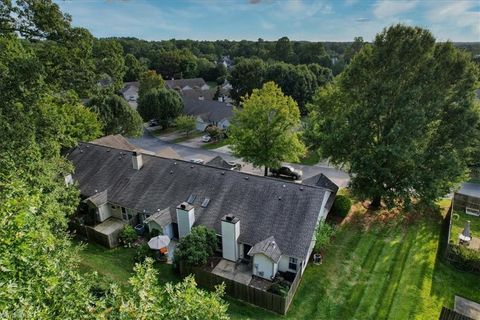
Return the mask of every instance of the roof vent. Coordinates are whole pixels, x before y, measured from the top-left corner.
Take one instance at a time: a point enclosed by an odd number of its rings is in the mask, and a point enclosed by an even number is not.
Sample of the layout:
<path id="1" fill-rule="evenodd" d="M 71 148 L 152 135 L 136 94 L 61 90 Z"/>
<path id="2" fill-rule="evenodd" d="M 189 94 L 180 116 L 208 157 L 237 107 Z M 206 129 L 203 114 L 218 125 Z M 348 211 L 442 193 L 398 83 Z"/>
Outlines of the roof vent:
<path id="1" fill-rule="evenodd" d="M 282 197 L 280 196 L 279 195 L 278 200 L 282 200 Z"/>
<path id="2" fill-rule="evenodd" d="M 192 170 L 194 167 L 192 164 L 191 166 Z"/>
<path id="3" fill-rule="evenodd" d="M 105 150 L 108 152 L 110 152 L 110 149 Z"/>
<path id="4" fill-rule="evenodd" d="M 91 146 L 87 145 L 86 144 L 86 148 L 89 148 Z"/>
<path id="5" fill-rule="evenodd" d="M 304 189 L 304 187 L 300 187 L 300 191 L 303 191 Z"/>
<path id="6" fill-rule="evenodd" d="M 225 175 L 225 172 L 223 171 L 221 171 L 221 175 Z"/>
<path id="7" fill-rule="evenodd" d="M 171 169 L 170 174 L 173 174 L 173 170 L 172 171 Z"/>
<path id="8" fill-rule="evenodd" d="M 83 151 L 84 150 L 80 149 L 80 153 L 83 153 Z"/>
<path id="9" fill-rule="evenodd" d="M 245 180 L 249 180 L 249 177 L 247 176 L 246 175 Z"/>
<path id="10" fill-rule="evenodd" d="M 283 184 L 283 188 L 287 187 L 285 186 L 287 185 Z"/>
<path id="11" fill-rule="evenodd" d="M 177 165 L 177 162 L 174 162 L 174 165 Z"/>

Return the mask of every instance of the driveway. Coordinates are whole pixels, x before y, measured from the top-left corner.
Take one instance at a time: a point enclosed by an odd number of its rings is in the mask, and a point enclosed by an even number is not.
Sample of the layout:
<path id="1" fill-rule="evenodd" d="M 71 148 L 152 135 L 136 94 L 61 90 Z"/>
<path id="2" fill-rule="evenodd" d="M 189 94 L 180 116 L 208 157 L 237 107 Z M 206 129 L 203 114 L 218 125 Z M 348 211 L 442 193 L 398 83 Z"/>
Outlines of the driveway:
<path id="1" fill-rule="evenodd" d="M 177 144 L 167 141 L 162 140 L 152 135 L 145 129 L 143 135 L 139 138 L 128 138 L 130 142 L 138 147 L 157 153 L 165 147 L 169 147 L 173 149 L 184 159 L 188 161 L 192 159 L 201 159 L 205 161 L 208 161 L 217 156 L 221 156 L 227 161 L 234 161 L 242 164 L 242 171 L 258 175 L 263 175 L 263 168 L 255 168 L 250 164 L 243 162 L 242 160 L 231 155 L 228 148 L 224 147 L 220 148 L 222 150 L 208 150 L 197 147 L 194 147 L 195 143 L 185 145 L 187 142 L 181 144 Z M 332 166 L 325 162 L 320 163 L 312 166 L 297 164 L 288 164 L 298 169 L 302 170 L 304 179 L 305 179 L 318 174 L 323 173 L 340 187 L 346 187 L 349 181 L 349 177 L 347 173 Z"/>

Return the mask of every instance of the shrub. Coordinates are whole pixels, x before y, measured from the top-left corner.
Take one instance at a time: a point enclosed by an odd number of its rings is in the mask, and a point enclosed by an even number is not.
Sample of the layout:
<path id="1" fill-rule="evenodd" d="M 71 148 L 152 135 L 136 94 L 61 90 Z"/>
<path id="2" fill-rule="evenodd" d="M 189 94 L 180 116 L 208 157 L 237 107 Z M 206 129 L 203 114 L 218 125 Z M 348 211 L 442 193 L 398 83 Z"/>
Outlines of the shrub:
<path id="1" fill-rule="evenodd" d="M 317 252 L 321 249 L 330 244 L 331 240 L 331 238 L 335 235 L 336 231 L 336 228 L 322 220 L 319 224 L 316 230 L 316 237 L 315 248 L 314 248 Z"/>
<path id="2" fill-rule="evenodd" d="M 144 262 L 147 257 L 155 258 L 155 251 L 151 249 L 150 248 L 147 243 L 142 243 L 144 244 L 140 245 L 136 251 L 135 256 L 135 262 L 140 263 Z"/>
<path id="3" fill-rule="evenodd" d="M 343 218 L 347 215 L 350 210 L 352 204 L 351 200 L 347 196 L 341 195 L 337 195 L 333 204 L 332 208 L 332 212 L 333 214 Z"/>
<path id="4" fill-rule="evenodd" d="M 152 229 L 149 234 L 150 239 L 160 235 L 161 234 L 160 230 L 156 229 Z"/>
<path id="5" fill-rule="evenodd" d="M 138 235 L 134 229 L 131 225 L 127 224 L 123 229 L 120 234 L 119 238 L 121 242 L 121 243 L 129 245 L 130 244 L 137 240 L 138 236 Z"/>
<path id="6" fill-rule="evenodd" d="M 462 245 L 453 244 L 451 243 L 448 247 L 448 257 L 452 265 L 453 265 L 459 269 L 466 271 L 480 272 L 480 252 L 476 250 L 471 249 Z"/>
<path id="7" fill-rule="evenodd" d="M 217 246 L 217 237 L 215 231 L 214 231 L 203 226 L 199 226 L 192 228 L 191 233 L 181 239 L 176 248 L 174 256 L 175 261 L 182 261 L 189 265 L 202 265 L 207 263 L 208 258 L 214 254 Z"/>
<path id="8" fill-rule="evenodd" d="M 285 296 L 287 295 L 290 288 L 290 283 L 286 281 L 278 281 L 274 282 L 268 290 L 268 291 L 281 296 Z"/>

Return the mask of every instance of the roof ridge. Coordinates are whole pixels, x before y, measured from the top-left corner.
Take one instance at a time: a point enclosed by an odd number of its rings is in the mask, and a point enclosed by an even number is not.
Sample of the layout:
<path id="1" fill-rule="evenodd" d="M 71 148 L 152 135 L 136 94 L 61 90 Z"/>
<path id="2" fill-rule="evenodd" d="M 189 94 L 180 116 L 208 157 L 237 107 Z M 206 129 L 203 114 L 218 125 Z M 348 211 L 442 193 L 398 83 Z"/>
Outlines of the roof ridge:
<path id="1" fill-rule="evenodd" d="M 187 160 L 179 159 L 173 159 L 160 156 L 156 154 L 153 155 L 142 153 L 143 156 L 153 157 L 172 161 L 177 162 L 179 161 L 189 165 L 202 166 L 212 168 L 218 171 L 229 172 L 232 174 L 239 174 L 251 177 L 263 179 L 273 181 L 277 183 L 287 184 L 305 188 L 328 190 L 327 188 L 319 187 L 320 186 L 309 185 L 301 183 L 297 183 L 293 181 L 283 180 L 279 180 L 275 178 L 268 176 L 256 175 L 251 173 L 239 171 L 231 170 L 227 170 L 214 166 L 206 164 L 200 164 L 191 162 Z M 126 149 L 122 149 L 114 147 L 109 147 L 88 142 L 80 142 L 77 146 L 73 148 L 69 154 L 83 144 L 87 144 L 92 146 L 118 150 L 121 151 L 134 152 Z"/>

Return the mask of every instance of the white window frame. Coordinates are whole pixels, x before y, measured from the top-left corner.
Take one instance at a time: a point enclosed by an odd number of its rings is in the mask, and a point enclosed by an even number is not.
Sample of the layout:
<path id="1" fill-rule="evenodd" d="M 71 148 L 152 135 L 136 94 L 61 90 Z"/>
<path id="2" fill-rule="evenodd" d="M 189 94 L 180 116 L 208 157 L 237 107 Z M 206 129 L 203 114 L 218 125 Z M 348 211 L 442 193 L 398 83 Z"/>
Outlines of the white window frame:
<path id="1" fill-rule="evenodd" d="M 133 215 L 129 214 L 126 208 L 125 207 L 121 207 L 121 211 L 122 219 L 123 220 L 128 222 L 133 219 Z M 131 218 L 128 217 L 131 216 Z"/>
<path id="2" fill-rule="evenodd" d="M 479 217 L 480 215 L 480 211 L 479 209 L 469 208 L 471 207 L 466 207 L 465 212 L 466 214 Z"/>

